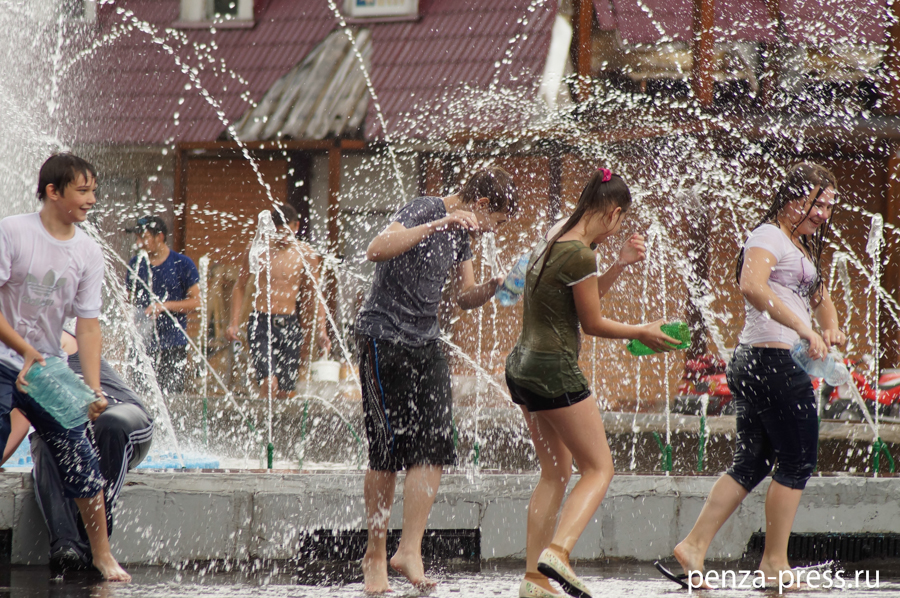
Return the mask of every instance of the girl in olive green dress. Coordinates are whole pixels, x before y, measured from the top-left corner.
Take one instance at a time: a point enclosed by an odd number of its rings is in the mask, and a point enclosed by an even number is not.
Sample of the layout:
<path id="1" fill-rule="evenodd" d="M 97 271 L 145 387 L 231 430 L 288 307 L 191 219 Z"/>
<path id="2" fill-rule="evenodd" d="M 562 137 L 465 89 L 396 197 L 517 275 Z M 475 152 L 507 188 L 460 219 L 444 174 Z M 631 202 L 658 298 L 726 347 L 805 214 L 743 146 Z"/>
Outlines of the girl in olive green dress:
<path id="1" fill-rule="evenodd" d="M 601 503 L 613 475 L 613 464 L 599 408 L 577 363 L 580 333 L 612 339 L 637 339 L 658 352 L 672 348 L 665 343 L 679 343 L 659 330 L 662 320 L 644 325 L 627 325 L 603 317 L 600 301 L 626 267 L 645 258 L 644 237 L 634 233 L 621 248 L 617 262 L 604 273 L 598 272 L 594 247 L 619 231 L 623 217 L 631 202 L 630 192 L 621 177 L 604 168 L 595 172 L 583 191 L 571 217 L 553 226 L 533 251 L 525 279 L 523 330 L 506 363 L 506 377 L 512 400 L 521 406 L 540 462 L 541 474 L 529 504 L 527 523 L 526 571 L 519 597 L 545 598 L 557 596 L 549 580 L 556 580 L 567 593 L 577 597 L 591 597 L 590 592 L 569 566 L 569 554 Z M 563 500 L 575 459 L 581 476 L 563 506 Z"/>

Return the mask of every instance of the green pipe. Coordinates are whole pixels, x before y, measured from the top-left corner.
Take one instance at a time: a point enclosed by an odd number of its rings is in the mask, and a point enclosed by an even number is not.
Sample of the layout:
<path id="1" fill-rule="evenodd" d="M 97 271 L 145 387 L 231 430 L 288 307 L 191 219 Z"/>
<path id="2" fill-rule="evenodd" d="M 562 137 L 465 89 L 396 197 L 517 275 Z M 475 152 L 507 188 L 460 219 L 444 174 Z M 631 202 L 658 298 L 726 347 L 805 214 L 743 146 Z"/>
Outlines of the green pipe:
<path id="1" fill-rule="evenodd" d="M 301 421 L 300 438 L 301 452 L 299 460 L 299 469 L 302 470 L 304 461 L 305 449 L 306 423 L 308 414 L 309 400 L 307 399 L 304 404 L 304 409 L 302 415 Z"/>
<path id="2" fill-rule="evenodd" d="M 478 466 L 480 457 L 480 444 L 476 441 L 473 448 L 473 464 L 476 468 Z"/>
<path id="3" fill-rule="evenodd" d="M 662 471 L 667 472 L 671 472 L 673 468 L 672 465 L 673 461 L 672 456 L 672 449 L 671 445 L 664 445 L 659 434 L 654 431 L 653 433 L 662 455 Z"/>
<path id="4" fill-rule="evenodd" d="M 700 415 L 700 425 L 699 440 L 698 453 L 697 472 L 702 472 L 704 467 L 705 453 L 706 429 L 706 420 L 705 415 Z"/>
<path id="5" fill-rule="evenodd" d="M 889 472 L 893 474 L 895 471 L 895 462 L 887 446 L 879 436 L 873 444 L 873 469 L 876 476 L 879 472 L 880 468 L 880 458 L 882 454 L 887 458 L 889 466 Z"/>
<path id="6" fill-rule="evenodd" d="M 203 440 L 204 445 L 207 446 L 208 444 L 208 397 L 203 397 L 202 412 L 202 418 Z"/>
<path id="7" fill-rule="evenodd" d="M 361 439 L 350 424 L 351 423 L 347 422 L 347 427 L 357 444 L 358 449 L 357 458 L 357 470 L 361 469 L 363 449 L 363 444 Z"/>
<path id="8" fill-rule="evenodd" d="M 363 444 L 360 437 L 349 422 L 346 422 L 347 429 L 357 445 L 357 469 L 361 468 L 363 456 Z M 304 402 L 304 408 L 301 420 L 301 424 L 300 437 L 301 447 L 305 446 L 305 441 L 307 430 L 307 424 L 309 408 L 309 398 Z M 299 469 L 303 468 L 304 459 L 301 452 L 299 463 Z"/>
<path id="9" fill-rule="evenodd" d="M 817 419 L 817 443 L 816 452 L 818 456 L 818 451 L 819 437 L 821 430 L 821 415 L 819 415 Z M 820 461 L 817 455 L 816 464 L 814 468 L 814 473 L 818 473 L 818 465 Z"/>
<path id="10" fill-rule="evenodd" d="M 271 470 L 273 467 L 274 447 L 273 443 L 269 442 L 267 446 L 267 468 Z"/>

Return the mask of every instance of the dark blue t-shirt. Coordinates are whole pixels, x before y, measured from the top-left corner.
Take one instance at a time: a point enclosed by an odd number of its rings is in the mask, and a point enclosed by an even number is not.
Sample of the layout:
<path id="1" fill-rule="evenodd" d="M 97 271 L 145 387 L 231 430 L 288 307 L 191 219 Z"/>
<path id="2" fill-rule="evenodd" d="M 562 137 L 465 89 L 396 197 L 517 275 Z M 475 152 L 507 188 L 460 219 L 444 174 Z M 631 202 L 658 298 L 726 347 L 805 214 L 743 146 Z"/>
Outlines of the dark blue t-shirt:
<path id="1" fill-rule="evenodd" d="M 473 259 L 469 235 L 464 229 L 456 228 L 434 233 L 406 252 L 389 260 L 377 263 L 372 287 L 358 316 L 356 326 L 359 333 L 378 339 L 401 343 L 411 346 L 421 346 L 439 337 L 438 310 L 444 285 L 452 266 Z M 443 218 L 447 213 L 442 199 L 437 197 L 419 197 L 404 206 L 393 217 L 393 222 L 398 222 L 408 229 Z"/>
<path id="2" fill-rule="evenodd" d="M 185 300 L 188 296 L 188 290 L 199 282 L 199 273 L 193 261 L 185 255 L 170 251 L 166 260 L 158 266 L 150 266 L 146 260 L 141 260 L 138 266 L 137 255 L 129 261 L 130 270 L 126 279 L 127 287 L 130 293 L 134 288 L 134 304 L 142 310 L 151 304 L 151 298 L 144 284 L 134 282 L 130 272 L 136 269 L 139 279 L 151 286 L 154 294 L 160 302 Z M 160 314 L 156 319 L 156 337 L 151 339 L 149 349 L 154 350 L 186 345 L 188 341 L 181 331 L 187 324 L 187 316 L 183 313 L 173 313 L 181 328 L 176 327 L 168 315 Z"/>

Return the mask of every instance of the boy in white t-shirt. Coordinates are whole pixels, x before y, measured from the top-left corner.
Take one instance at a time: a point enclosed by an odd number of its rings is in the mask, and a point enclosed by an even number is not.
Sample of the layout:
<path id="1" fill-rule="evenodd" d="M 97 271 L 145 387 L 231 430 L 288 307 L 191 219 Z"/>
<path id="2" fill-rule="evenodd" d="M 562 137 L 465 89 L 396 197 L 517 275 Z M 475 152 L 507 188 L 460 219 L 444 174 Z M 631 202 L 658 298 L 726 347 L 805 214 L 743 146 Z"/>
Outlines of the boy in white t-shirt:
<path id="1" fill-rule="evenodd" d="M 44 358 L 54 356 L 66 359 L 60 340 L 65 318 L 74 317 L 84 380 L 97 394 L 98 400 L 89 406 L 89 419 L 94 420 L 105 410 L 107 403 L 100 391 L 100 363 L 101 333 L 98 318 L 102 306 L 103 256 L 98 244 L 74 224 L 86 221 L 87 213 L 95 205 L 96 172 L 89 163 L 71 154 L 58 154 L 48 159 L 40 169 L 38 195 L 42 203 L 41 212 L 8 217 L 0 221 L 0 451 L 6 445 L 10 430 L 10 410 L 16 406 L 25 414 L 60 466 L 65 496 L 75 499 L 87 532 L 95 565 L 105 579 L 112 581 L 131 581 L 130 575 L 121 568 L 110 552 L 101 475 L 97 455 L 86 434 L 87 423 L 67 431 L 28 395 L 24 376 L 35 362 L 44 364 Z"/>

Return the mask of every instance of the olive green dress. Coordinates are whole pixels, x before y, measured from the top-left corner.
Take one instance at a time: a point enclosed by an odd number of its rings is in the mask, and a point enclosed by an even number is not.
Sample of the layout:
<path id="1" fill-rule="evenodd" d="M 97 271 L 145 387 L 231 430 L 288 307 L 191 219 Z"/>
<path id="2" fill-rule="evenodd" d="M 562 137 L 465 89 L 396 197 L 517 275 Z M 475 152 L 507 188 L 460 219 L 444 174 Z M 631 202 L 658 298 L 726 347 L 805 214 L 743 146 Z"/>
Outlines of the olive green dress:
<path id="1" fill-rule="evenodd" d="M 572 286 L 598 274 L 596 256 L 593 250 L 579 241 L 556 242 L 546 256 L 542 255 L 548 242 L 542 239 L 532 253 L 527 272 L 524 296 L 523 328 L 517 343 L 506 360 L 506 374 L 516 384 L 540 396 L 552 398 L 568 393 L 578 393 L 589 389 L 588 383 L 577 364 L 580 340 L 580 326 L 576 310 Z M 538 274 L 539 260 L 544 261 L 543 273 L 536 288 Z"/>

